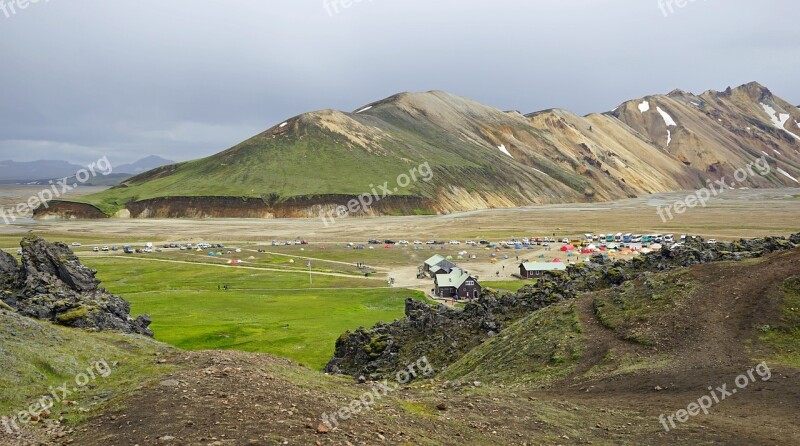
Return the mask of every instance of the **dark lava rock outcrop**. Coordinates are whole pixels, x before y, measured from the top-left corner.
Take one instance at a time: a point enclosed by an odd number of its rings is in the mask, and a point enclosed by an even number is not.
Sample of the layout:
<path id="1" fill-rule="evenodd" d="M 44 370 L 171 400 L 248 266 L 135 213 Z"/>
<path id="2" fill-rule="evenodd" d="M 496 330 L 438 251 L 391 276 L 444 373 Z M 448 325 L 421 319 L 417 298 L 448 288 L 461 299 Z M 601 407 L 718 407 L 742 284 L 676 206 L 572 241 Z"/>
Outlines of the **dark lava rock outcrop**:
<path id="1" fill-rule="evenodd" d="M 121 298 L 111 294 L 100 287 L 100 282 L 95 277 L 96 271 L 84 266 L 69 248 L 64 243 L 49 243 L 40 237 L 28 236 L 21 241 L 22 254 L 20 263 L 10 254 L 0 251 L 0 300 L 13 310 L 24 316 L 76 328 L 100 330 L 111 330 L 153 336 L 153 332 L 148 328 L 151 322 L 147 315 L 134 319 L 130 316 L 130 304 Z"/>
<path id="2" fill-rule="evenodd" d="M 774 252 L 797 248 L 800 244 L 800 233 L 787 237 L 770 237 L 726 243 L 707 244 L 699 237 L 680 247 L 668 248 L 622 262 L 596 257 L 592 262 L 568 267 L 566 271 L 548 273 L 537 282 L 514 293 L 499 294 L 485 289 L 482 298 L 467 304 L 464 309 L 451 309 L 442 305 L 433 306 L 409 299 L 406 303 L 405 318 L 389 324 L 380 323 L 371 328 L 363 328 L 343 334 L 337 341 L 334 355 L 325 368 L 325 372 L 367 377 L 374 380 L 382 379 L 425 356 L 438 371 L 461 358 L 468 351 L 529 313 L 559 302 L 577 297 L 581 293 L 612 288 L 644 275 L 718 261 L 733 261 L 759 257 Z"/>

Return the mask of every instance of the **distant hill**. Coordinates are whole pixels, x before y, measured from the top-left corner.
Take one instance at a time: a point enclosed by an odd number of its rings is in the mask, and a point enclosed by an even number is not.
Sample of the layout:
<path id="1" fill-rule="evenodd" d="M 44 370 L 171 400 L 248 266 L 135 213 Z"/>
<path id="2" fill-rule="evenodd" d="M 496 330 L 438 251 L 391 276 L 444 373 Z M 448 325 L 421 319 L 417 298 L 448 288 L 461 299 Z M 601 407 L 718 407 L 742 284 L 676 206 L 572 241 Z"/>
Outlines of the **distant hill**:
<path id="1" fill-rule="evenodd" d="M 10 160 L 0 161 L 0 183 L 26 182 L 46 178 L 50 179 L 55 178 L 62 178 L 68 176 L 72 176 L 83 167 L 66 161 L 54 160 L 43 160 L 27 162 L 17 162 Z"/>
<path id="2" fill-rule="evenodd" d="M 157 156 L 153 155 L 139 160 L 133 163 L 116 166 L 113 168 L 114 173 L 123 174 L 131 174 L 136 175 L 165 165 L 174 164 L 174 161 Z"/>
<path id="3" fill-rule="evenodd" d="M 293 117 L 225 151 L 206 158 L 157 168 L 125 181 L 120 186 L 81 199 L 92 205 L 67 204 L 70 215 L 97 213 L 135 217 L 315 217 L 372 190 L 375 185 L 394 185 L 397 177 L 427 162 L 434 173 L 430 182 L 417 181 L 386 196 L 361 215 L 445 213 L 477 209 L 569 202 L 605 201 L 650 193 L 698 189 L 724 177 L 730 182 L 735 171 L 764 156 L 772 168 L 772 175 L 748 175 L 736 187 L 800 186 L 800 110 L 755 82 L 732 89 L 695 95 L 678 90 L 625 102 L 613 111 L 580 116 L 559 108 L 525 115 L 515 111 L 505 112 L 446 92 L 402 93 L 364 106 L 350 113 L 326 109 Z"/>

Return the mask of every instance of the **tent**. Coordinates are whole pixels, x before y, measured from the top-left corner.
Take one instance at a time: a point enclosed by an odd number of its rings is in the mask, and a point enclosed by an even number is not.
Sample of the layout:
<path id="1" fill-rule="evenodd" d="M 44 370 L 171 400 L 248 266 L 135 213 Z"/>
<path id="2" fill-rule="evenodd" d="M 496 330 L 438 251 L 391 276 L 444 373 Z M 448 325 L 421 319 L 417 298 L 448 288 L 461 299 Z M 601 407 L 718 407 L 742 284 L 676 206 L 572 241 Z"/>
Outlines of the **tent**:
<path id="1" fill-rule="evenodd" d="M 562 252 L 573 251 L 575 250 L 575 247 L 572 245 L 563 245 L 561 249 Z"/>
<path id="2" fill-rule="evenodd" d="M 560 259 L 556 258 L 551 261 L 554 263 L 563 263 Z"/>

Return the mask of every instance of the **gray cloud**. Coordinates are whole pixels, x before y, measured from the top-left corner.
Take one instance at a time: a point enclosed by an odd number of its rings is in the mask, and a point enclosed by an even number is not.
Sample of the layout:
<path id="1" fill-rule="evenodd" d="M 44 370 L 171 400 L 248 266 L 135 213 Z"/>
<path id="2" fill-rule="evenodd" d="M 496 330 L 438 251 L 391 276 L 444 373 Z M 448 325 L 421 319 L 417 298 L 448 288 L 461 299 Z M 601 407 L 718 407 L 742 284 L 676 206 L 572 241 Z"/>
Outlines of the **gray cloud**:
<path id="1" fill-rule="evenodd" d="M 22 160 L 45 158 L 87 162 L 106 154 L 117 164 L 152 154 L 183 160 L 216 153 L 295 114 L 323 108 L 351 109 L 400 91 L 447 90 L 499 108 L 528 112 L 559 106 L 580 113 L 610 110 L 622 101 L 678 88 L 698 92 L 758 80 L 789 101 L 800 103 L 800 87 L 796 82 L 800 57 L 799 3 L 786 1 L 696 0 L 664 16 L 657 0 L 486 1 L 364 0 L 345 7 L 343 0 L 262 0 L 80 1 L 42 0 L 7 18 L 0 9 L 0 93 L 0 158 Z"/>

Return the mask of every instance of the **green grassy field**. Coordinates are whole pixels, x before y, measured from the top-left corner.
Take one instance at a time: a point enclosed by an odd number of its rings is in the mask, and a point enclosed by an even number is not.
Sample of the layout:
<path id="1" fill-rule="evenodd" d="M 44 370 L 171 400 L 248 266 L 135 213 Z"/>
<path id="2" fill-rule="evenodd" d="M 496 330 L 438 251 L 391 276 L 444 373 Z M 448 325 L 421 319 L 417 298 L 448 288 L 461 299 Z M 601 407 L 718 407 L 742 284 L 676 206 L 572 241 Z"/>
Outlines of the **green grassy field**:
<path id="1" fill-rule="evenodd" d="M 519 290 L 528 285 L 532 285 L 536 283 L 536 280 L 515 280 L 511 281 L 492 281 L 482 282 L 481 285 L 485 288 L 491 288 L 500 291 L 504 291 L 515 292 Z"/>
<path id="2" fill-rule="evenodd" d="M 367 280 L 360 277 L 341 277 L 314 275 L 310 285 L 308 274 L 218 267 L 214 265 L 163 263 L 128 257 L 83 256 L 86 266 L 96 268 L 105 288 L 131 302 L 133 315 L 151 314 L 157 339 L 187 350 L 230 349 L 274 354 L 292 359 L 316 369 L 321 369 L 333 354 L 336 339 L 345 331 L 372 325 L 380 321 L 390 322 L 403 316 L 405 299 L 410 297 L 424 299 L 422 293 L 401 289 L 388 289 L 383 280 Z M 229 286 L 228 291 L 218 290 L 218 284 Z"/>

